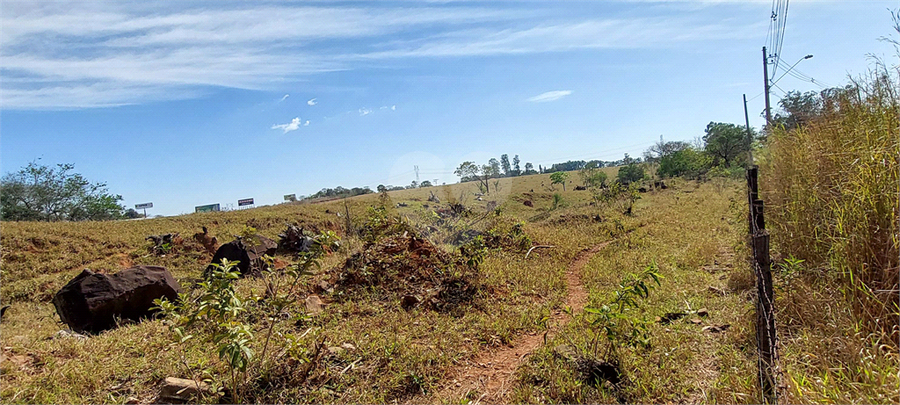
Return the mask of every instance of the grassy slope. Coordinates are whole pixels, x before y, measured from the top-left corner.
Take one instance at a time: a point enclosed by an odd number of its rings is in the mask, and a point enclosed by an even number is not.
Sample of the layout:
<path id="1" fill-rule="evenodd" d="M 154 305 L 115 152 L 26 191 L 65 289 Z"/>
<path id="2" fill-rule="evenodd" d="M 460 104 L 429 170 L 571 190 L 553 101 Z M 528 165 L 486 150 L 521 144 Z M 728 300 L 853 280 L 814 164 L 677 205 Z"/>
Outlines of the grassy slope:
<path id="1" fill-rule="evenodd" d="M 665 278 L 662 287 L 652 293 L 647 311 L 651 317 L 674 309 L 709 307 L 709 322 L 732 324 L 732 329 L 722 335 L 703 334 L 695 325 L 679 324 L 653 328 L 654 345 L 649 353 L 624 353 L 622 359 L 632 400 L 644 402 L 692 401 L 753 402 L 755 369 L 746 295 L 715 296 L 706 292 L 709 285 L 727 288 L 730 272 L 747 272 L 739 257 L 728 253 L 741 242 L 740 211 L 732 202 L 737 184 L 678 184 L 677 189 L 642 195 L 633 218 L 587 205 L 588 192 L 560 191 L 568 206 L 549 213 L 553 192 L 546 174 L 502 180 L 500 189 L 478 203 L 470 194 L 477 189 L 472 183 L 432 188 L 444 202 L 467 191 L 466 203 L 480 213 L 491 200 L 502 204 L 503 216 L 527 221 L 526 230 L 536 243 L 558 246 L 535 254 L 526 262 L 519 251 L 493 251 L 481 267 L 494 294 L 482 307 L 458 317 L 424 310 L 402 311 L 395 302 L 379 302 L 364 295 L 329 305 L 324 314 L 296 326 L 293 321 L 279 323 L 276 333 L 306 334 L 305 343 L 324 337 L 328 346 L 350 343 L 358 348 L 330 354 L 318 368 L 315 384 L 292 384 L 290 378 L 272 379 L 258 402 L 398 402 L 439 387 L 455 361 L 510 341 L 520 332 L 544 330 L 542 319 L 561 303 L 565 293 L 564 270 L 579 251 L 615 237 L 616 241 L 591 261 L 584 279 L 596 304 L 608 298 L 622 272 L 636 271 L 656 259 Z M 162 257 L 148 255 L 145 235 L 179 231 L 187 239 L 204 225 L 224 243 L 249 223 L 265 236 L 274 237 L 287 221 L 315 224 L 324 229 L 341 229 L 343 201 L 311 205 L 285 205 L 241 211 L 124 222 L 39 224 L 2 223 L 2 301 L 13 305 L 4 319 L 0 342 L 7 356 L 15 356 L 17 362 L 4 362 L 0 397 L 5 402 L 123 402 L 130 397 L 151 401 L 161 380 L 167 376 L 189 377 L 181 363 L 187 362 L 197 377 L 206 373 L 221 382 L 227 374 L 212 349 L 194 341 L 182 351 L 159 320 L 127 325 L 84 341 L 53 337 L 62 326 L 48 300 L 59 287 L 85 267 L 113 272 L 129 264 L 167 265 L 184 285 L 198 276 L 209 257 L 191 248 Z M 555 362 L 547 349 L 541 349 L 522 370 L 516 396 L 523 401 L 613 401 L 607 390 L 577 385 L 570 370 Z M 398 212 L 414 224 L 425 220 L 428 188 L 390 193 L 393 201 L 410 203 Z M 341 250 L 326 258 L 323 269 L 335 268 L 360 245 L 350 239 Z M 348 200 L 352 217 L 358 219 L 378 197 L 370 195 Z M 261 292 L 262 285 L 255 279 L 240 280 L 240 293 Z M 598 224 L 577 215 L 600 212 L 606 220 Z M 586 328 L 576 321 L 568 326 L 575 340 Z M 536 207 L 524 207 L 522 200 L 531 199 Z M 307 280 L 311 286 L 321 275 Z"/>

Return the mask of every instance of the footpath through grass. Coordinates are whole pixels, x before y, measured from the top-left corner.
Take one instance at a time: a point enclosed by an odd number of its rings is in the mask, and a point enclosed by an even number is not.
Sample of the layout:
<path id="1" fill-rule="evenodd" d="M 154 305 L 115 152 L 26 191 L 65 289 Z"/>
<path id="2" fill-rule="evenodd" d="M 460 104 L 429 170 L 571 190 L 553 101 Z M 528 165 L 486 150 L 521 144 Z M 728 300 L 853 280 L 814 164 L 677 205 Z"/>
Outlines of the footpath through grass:
<path id="1" fill-rule="evenodd" d="M 368 248 L 365 241 L 344 233 L 345 212 L 350 212 L 355 229 L 363 229 L 370 207 L 380 203 L 376 195 L 317 205 L 288 205 L 243 211 L 128 222 L 69 224 L 3 224 L 3 266 L 0 299 L 13 305 L 4 317 L 0 337 L 4 360 L 0 364 L 0 400 L 11 403 L 97 403 L 154 402 L 164 377 L 207 379 L 214 386 L 228 386 L 231 374 L 211 342 L 198 338 L 179 345 L 163 320 L 146 320 L 84 339 L 65 335 L 49 299 L 59 287 L 85 267 L 110 272 L 132 264 L 161 264 L 169 267 L 186 289 L 194 285 L 210 255 L 189 239 L 205 225 L 221 244 L 251 225 L 264 236 L 275 237 L 286 222 L 301 223 L 311 229 L 336 231 L 344 237 L 342 247 L 323 259 L 320 273 L 303 278 L 297 299 L 275 322 L 273 347 L 263 367 L 252 367 L 242 391 L 245 402 L 379 403 L 409 402 L 421 397 L 448 403 L 474 402 L 485 394 L 476 390 L 457 397 L 436 397 L 460 364 L 515 342 L 518 337 L 546 333 L 551 314 L 564 309 L 567 292 L 565 273 L 579 252 L 609 241 L 583 268 L 580 280 L 589 294 L 588 307 L 598 309 L 614 300 L 623 280 L 655 264 L 661 279 L 618 323 L 646 327 L 649 345 L 634 344 L 641 335 L 610 341 L 596 322 L 596 312 L 580 313 L 534 352 L 521 358 L 507 398 L 512 402 L 712 402 L 757 403 L 755 345 L 753 339 L 752 277 L 746 263 L 743 195 L 740 181 L 721 179 L 705 183 L 677 181 L 669 189 L 642 193 L 631 215 L 624 215 L 620 205 L 592 204 L 591 192 L 551 190 L 546 176 L 527 176 L 509 181 L 483 201 L 472 201 L 473 183 L 435 188 L 443 203 L 428 202 L 429 189 L 391 193 L 390 212 L 435 248 L 453 255 L 476 234 L 499 243 L 489 246 L 472 282 L 478 288 L 450 311 L 423 304 L 407 310 L 401 304 L 405 288 L 422 280 L 397 279 L 399 284 L 338 288 L 348 258 Z M 579 358 L 614 363 L 622 376 L 619 384 L 585 378 L 584 372 L 561 355 L 560 347 L 572 347 Z M 145 235 L 180 231 L 186 242 L 165 256 L 149 254 Z M 252 304 L 243 319 L 255 333 L 250 345 L 259 351 L 272 318 Z M 236 281 L 240 297 L 265 295 L 263 280 L 248 278 Z M 326 305 L 321 315 L 311 315 L 302 300 L 311 294 L 321 295 Z M 432 213 L 448 209 L 450 202 L 464 202 L 472 212 L 459 218 Z M 374 241 L 385 249 L 411 236 L 402 232 Z M 402 251 L 386 260 L 401 266 L 421 255 Z M 537 249 L 525 260 L 526 247 L 541 244 L 555 247 Z M 218 403 L 218 395 L 206 395 L 195 402 Z M 289 255 L 276 256 L 282 266 L 297 260 Z M 336 291 L 322 291 L 322 282 Z"/>

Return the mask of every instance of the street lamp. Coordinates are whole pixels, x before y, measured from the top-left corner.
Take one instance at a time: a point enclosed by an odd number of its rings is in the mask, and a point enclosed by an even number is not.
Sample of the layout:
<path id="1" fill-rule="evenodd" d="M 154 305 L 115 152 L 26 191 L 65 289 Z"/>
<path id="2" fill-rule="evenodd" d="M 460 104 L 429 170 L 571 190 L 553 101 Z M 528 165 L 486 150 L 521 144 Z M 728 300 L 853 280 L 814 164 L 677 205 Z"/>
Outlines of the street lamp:
<path id="1" fill-rule="evenodd" d="M 774 84 L 773 85 L 779 81 L 786 75 L 798 64 L 802 61 L 808 59 L 812 58 L 814 56 L 811 54 L 809 54 L 800 59 L 795 63 L 788 69 L 777 79 L 770 84 Z"/>

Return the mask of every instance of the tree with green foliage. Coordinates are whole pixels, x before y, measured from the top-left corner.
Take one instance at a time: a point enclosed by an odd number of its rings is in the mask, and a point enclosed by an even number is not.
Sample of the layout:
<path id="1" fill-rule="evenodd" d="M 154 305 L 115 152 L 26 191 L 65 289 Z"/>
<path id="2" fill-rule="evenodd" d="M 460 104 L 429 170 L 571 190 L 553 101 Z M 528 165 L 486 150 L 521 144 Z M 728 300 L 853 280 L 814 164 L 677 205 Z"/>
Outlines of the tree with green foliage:
<path id="1" fill-rule="evenodd" d="M 489 192 L 489 182 L 488 184 L 489 175 L 492 171 L 491 166 L 487 165 L 478 166 L 478 165 L 471 161 L 464 161 L 453 173 L 460 177 L 460 182 L 473 181 L 478 181 L 481 188 L 483 188 L 485 192 Z"/>
<path id="2" fill-rule="evenodd" d="M 42 165 L 32 162 L 17 172 L 6 174 L 0 181 L 0 216 L 3 220 L 14 221 L 68 221 L 121 219 L 124 207 L 118 203 L 123 199 L 120 195 L 109 194 L 105 183 L 92 183 L 79 174 L 70 172 L 74 169 L 74 164 L 58 164 L 54 167 Z"/>
<path id="3" fill-rule="evenodd" d="M 433 185 L 432 181 L 426 180 L 419 183 L 419 188 L 432 187 Z"/>
<path id="4" fill-rule="evenodd" d="M 708 154 L 690 147 L 686 148 L 664 156 L 659 161 L 659 167 L 656 172 L 659 177 L 670 177 L 683 176 L 692 179 L 697 179 L 711 168 L 712 164 L 712 158 Z"/>
<path id="5" fill-rule="evenodd" d="M 644 168 L 639 165 L 639 164 L 633 162 L 620 168 L 617 175 L 618 182 L 626 183 L 630 183 L 639 181 L 644 179 L 645 175 Z"/>
<path id="6" fill-rule="evenodd" d="M 532 163 L 528 162 L 525 165 L 525 170 L 524 174 L 526 175 L 535 174 L 538 172 L 536 171 L 535 171 Z"/>
<path id="7" fill-rule="evenodd" d="M 579 174 L 585 186 L 591 188 L 598 188 L 604 186 L 608 177 L 606 173 L 600 170 L 599 162 L 595 161 L 591 161 L 586 164 L 584 168 L 579 171 Z"/>
<path id="8" fill-rule="evenodd" d="M 502 169 L 502 173 L 504 177 L 509 177 L 512 175 L 512 171 L 510 161 L 508 155 L 509 154 L 502 154 L 500 160 L 500 164 Z"/>
<path id="9" fill-rule="evenodd" d="M 496 158 L 492 158 L 488 160 L 488 164 L 483 167 L 483 172 L 487 177 L 491 178 L 500 177 L 501 175 L 501 164 Z"/>
<path id="10" fill-rule="evenodd" d="M 647 149 L 644 153 L 644 162 L 653 163 L 659 162 L 662 158 L 691 147 L 689 143 L 681 141 L 673 141 L 665 142 L 661 137 L 659 141 Z"/>
<path id="11" fill-rule="evenodd" d="M 126 219 L 132 219 L 143 218 L 144 214 L 140 213 L 134 209 L 133 208 L 129 208 L 123 213 L 123 217 Z"/>
<path id="12" fill-rule="evenodd" d="M 565 186 L 565 182 L 568 178 L 569 174 L 566 172 L 555 172 L 550 175 L 551 185 L 556 184 L 562 184 L 563 186 L 564 191 L 566 190 Z"/>
<path id="13" fill-rule="evenodd" d="M 712 156 L 714 166 L 723 165 L 727 167 L 743 156 L 746 156 L 749 146 L 747 140 L 747 133 L 744 127 L 729 123 L 722 123 L 710 122 L 705 130 L 706 134 L 703 138 L 706 153 Z"/>
<path id="14" fill-rule="evenodd" d="M 779 102 L 780 110 L 775 113 L 772 120 L 773 127 L 782 127 L 786 130 L 792 130 L 802 126 L 821 114 L 823 110 L 823 98 L 817 93 L 812 91 L 803 93 L 796 91 L 789 91 L 785 95 Z M 822 94 L 827 94 L 824 90 Z"/>
<path id="15" fill-rule="evenodd" d="M 518 155 L 515 155 L 512 162 L 513 162 L 513 167 L 512 172 L 513 170 L 513 176 L 520 176 L 522 173 L 520 167 L 520 159 Z"/>

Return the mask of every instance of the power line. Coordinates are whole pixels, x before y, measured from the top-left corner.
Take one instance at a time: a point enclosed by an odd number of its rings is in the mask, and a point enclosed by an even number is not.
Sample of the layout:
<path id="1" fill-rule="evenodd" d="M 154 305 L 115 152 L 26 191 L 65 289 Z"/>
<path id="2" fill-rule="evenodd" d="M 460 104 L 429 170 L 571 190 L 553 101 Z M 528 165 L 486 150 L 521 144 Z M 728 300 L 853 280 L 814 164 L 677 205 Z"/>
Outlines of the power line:
<path id="1" fill-rule="evenodd" d="M 773 66 L 770 79 L 775 77 L 781 58 L 788 11 L 789 7 L 789 0 L 773 0 L 773 4 L 772 8 L 769 33 L 767 35 L 767 42 L 771 51 L 772 64 Z"/>
<path id="2" fill-rule="evenodd" d="M 802 72 L 797 69 L 789 69 L 784 73 L 798 79 L 799 80 L 815 84 L 823 89 L 831 86 L 816 79 Z M 786 69 L 786 64 L 782 62 L 782 67 Z M 783 73 L 782 77 L 785 75 Z"/>
<path id="3" fill-rule="evenodd" d="M 764 93 L 765 92 L 761 92 L 755 96 L 752 97 L 747 100 L 748 102 L 753 100 L 763 95 Z"/>

